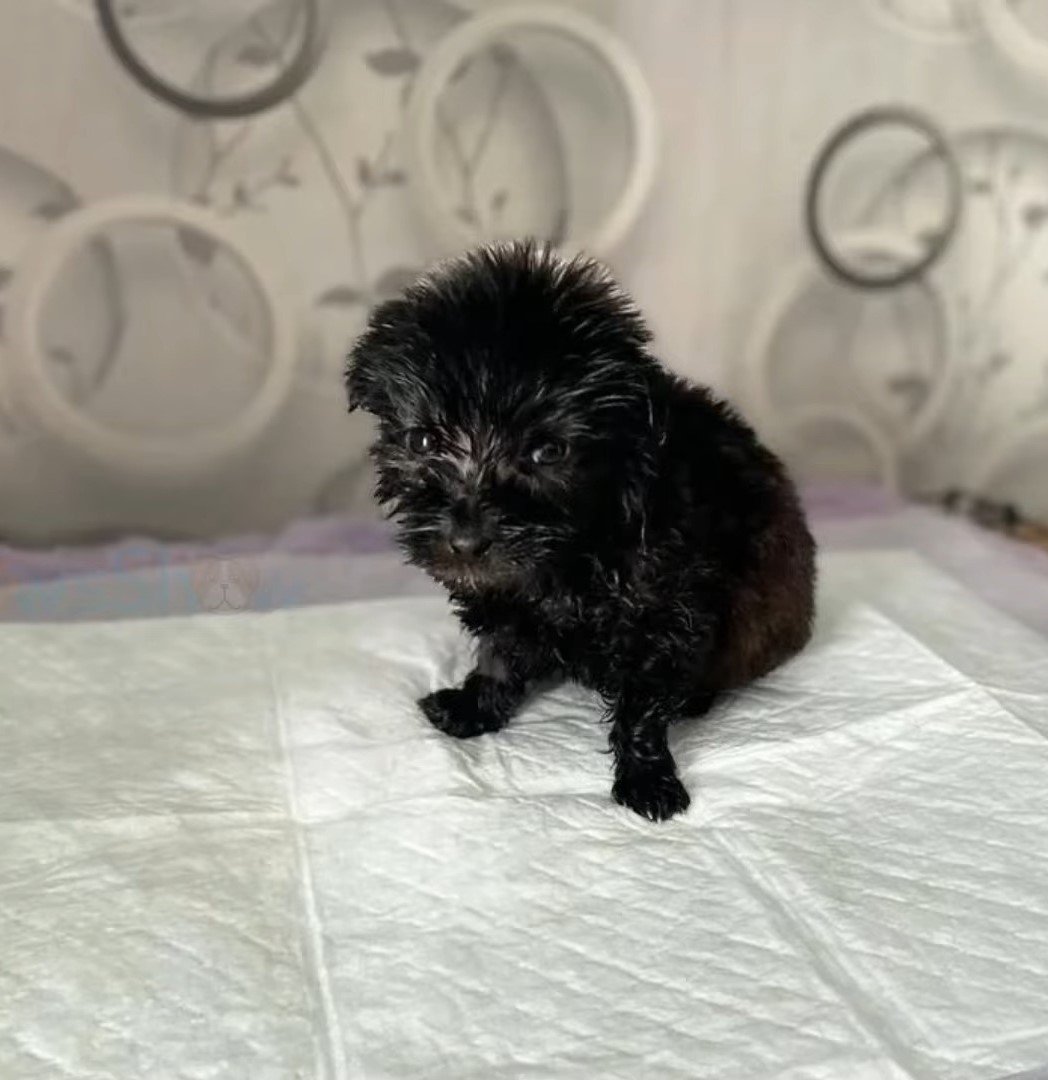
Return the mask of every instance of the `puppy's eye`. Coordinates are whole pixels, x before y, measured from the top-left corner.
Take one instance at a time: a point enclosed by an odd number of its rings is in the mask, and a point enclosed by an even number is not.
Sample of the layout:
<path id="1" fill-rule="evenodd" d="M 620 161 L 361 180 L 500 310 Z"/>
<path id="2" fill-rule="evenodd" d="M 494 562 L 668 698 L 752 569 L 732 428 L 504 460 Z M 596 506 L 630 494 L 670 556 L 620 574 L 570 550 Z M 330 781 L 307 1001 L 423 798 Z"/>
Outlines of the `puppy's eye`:
<path id="1" fill-rule="evenodd" d="M 423 428 L 415 428 L 408 431 L 406 435 L 406 446 L 412 453 L 419 454 L 429 453 L 435 448 L 436 440 L 432 433 Z"/>
<path id="2" fill-rule="evenodd" d="M 530 451 L 529 458 L 532 463 L 539 466 L 544 466 L 554 464 L 564 459 L 567 454 L 567 446 L 563 441 L 554 440 L 537 445 Z"/>

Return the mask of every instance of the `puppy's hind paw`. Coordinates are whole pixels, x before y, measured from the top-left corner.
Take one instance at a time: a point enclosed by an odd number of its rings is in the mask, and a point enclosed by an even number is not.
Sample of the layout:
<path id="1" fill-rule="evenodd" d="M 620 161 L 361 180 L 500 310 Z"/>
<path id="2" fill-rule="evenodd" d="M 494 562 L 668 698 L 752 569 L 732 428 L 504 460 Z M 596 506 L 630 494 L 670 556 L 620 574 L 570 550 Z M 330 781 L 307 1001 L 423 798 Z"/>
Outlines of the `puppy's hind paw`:
<path id="1" fill-rule="evenodd" d="M 476 695 L 466 690 L 450 688 L 436 691 L 419 699 L 418 704 L 426 718 L 440 731 L 457 738 L 469 738 L 501 729 L 506 724 L 506 719 L 480 707 Z"/>
<path id="2" fill-rule="evenodd" d="M 671 767 L 665 766 L 631 766 L 618 769 L 612 792 L 613 796 L 617 802 L 651 821 L 662 821 L 684 812 L 690 806 L 690 797 L 686 789 Z"/>

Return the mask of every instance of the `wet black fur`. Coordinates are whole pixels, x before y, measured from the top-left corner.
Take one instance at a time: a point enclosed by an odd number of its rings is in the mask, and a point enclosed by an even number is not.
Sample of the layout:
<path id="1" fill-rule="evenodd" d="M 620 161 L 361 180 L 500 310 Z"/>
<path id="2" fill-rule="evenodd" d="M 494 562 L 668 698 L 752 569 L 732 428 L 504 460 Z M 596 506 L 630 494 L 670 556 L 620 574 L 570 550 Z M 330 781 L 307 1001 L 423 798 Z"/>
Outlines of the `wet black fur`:
<path id="1" fill-rule="evenodd" d="M 600 266 L 586 259 L 565 261 L 541 246 L 515 244 L 485 248 L 443 265 L 397 299 L 379 305 L 351 354 L 346 377 L 350 406 L 375 414 L 380 426 L 372 452 L 377 468 L 377 496 L 395 519 L 406 556 L 446 586 L 462 624 L 479 641 L 477 666 L 460 687 L 438 690 L 419 701 L 426 718 L 451 736 L 467 737 L 500 730 L 538 684 L 567 677 L 597 691 L 606 704 L 614 762 L 614 798 L 652 820 L 670 817 L 690 804 L 667 743 L 668 725 L 679 717 L 704 713 L 721 693 L 760 677 L 802 648 L 811 634 L 815 550 L 793 487 L 779 462 L 725 403 L 666 371 L 649 352 L 650 335 L 637 309 Z"/>

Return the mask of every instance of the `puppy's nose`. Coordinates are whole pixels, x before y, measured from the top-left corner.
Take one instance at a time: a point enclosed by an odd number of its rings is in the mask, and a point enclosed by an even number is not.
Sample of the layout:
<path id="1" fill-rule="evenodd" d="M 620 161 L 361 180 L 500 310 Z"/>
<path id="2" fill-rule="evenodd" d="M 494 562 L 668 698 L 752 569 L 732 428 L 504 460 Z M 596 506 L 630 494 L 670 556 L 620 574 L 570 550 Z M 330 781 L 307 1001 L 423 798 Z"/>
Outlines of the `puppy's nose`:
<path id="1" fill-rule="evenodd" d="M 457 526 L 452 529 L 448 539 L 449 546 L 455 554 L 470 557 L 477 557 L 483 554 L 491 545 L 491 539 L 480 529 L 474 526 Z"/>

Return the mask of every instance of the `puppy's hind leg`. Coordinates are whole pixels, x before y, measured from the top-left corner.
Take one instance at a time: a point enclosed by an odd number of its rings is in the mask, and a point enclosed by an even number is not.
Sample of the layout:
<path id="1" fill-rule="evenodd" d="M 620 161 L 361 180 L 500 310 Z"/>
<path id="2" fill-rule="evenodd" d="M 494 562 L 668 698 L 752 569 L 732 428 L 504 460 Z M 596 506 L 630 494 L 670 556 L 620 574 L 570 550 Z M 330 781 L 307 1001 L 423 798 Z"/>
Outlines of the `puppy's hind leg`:
<path id="1" fill-rule="evenodd" d="M 540 677 L 545 674 L 512 650 L 498 647 L 489 639 L 482 639 L 478 651 L 477 665 L 460 687 L 440 689 L 421 698 L 418 703 L 425 716 L 438 730 L 457 738 L 466 738 L 497 731 L 505 726 L 535 688 Z"/>
<path id="2" fill-rule="evenodd" d="M 710 711 L 720 698 L 718 690 L 695 690 L 685 701 L 681 710 L 680 719 L 696 719 L 704 716 Z"/>
<path id="3" fill-rule="evenodd" d="M 610 713 L 611 729 L 609 742 L 614 756 L 614 782 L 612 793 L 616 801 L 652 821 L 666 820 L 687 809 L 690 804 L 690 796 L 677 775 L 676 765 L 668 745 L 668 726 L 677 716 L 669 703 L 652 694 L 626 687 L 612 703 Z"/>

